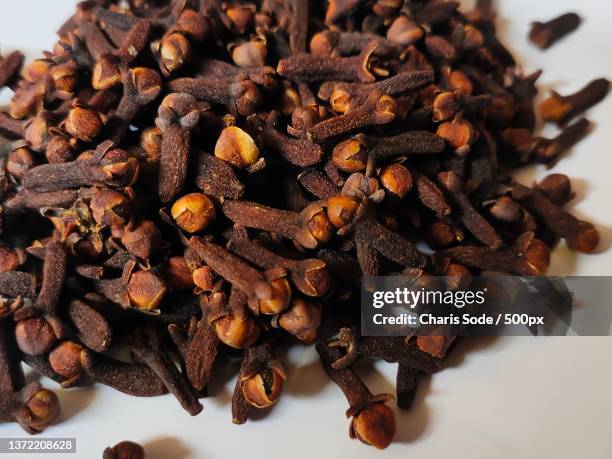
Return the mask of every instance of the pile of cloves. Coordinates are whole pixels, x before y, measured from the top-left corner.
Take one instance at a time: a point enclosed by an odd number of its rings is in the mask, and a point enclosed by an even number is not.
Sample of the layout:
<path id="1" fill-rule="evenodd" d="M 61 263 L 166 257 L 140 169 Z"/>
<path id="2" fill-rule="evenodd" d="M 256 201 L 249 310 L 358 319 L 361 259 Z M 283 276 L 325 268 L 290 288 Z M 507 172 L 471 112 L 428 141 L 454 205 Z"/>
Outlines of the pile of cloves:
<path id="1" fill-rule="evenodd" d="M 131 396 L 154 397 L 171 392 L 190 415 L 199 414 L 212 374 L 233 359 L 242 359 L 232 403 L 232 421 L 244 424 L 252 411 L 269 407 L 279 399 L 287 376 L 278 350 L 289 343 L 315 344 L 326 372 L 348 398 L 351 436 L 380 449 L 389 445 L 396 429 L 390 394 L 372 395 L 351 364 L 363 357 L 397 363 L 397 405 L 403 410 L 411 407 L 420 376 L 438 371 L 456 339 L 450 337 L 374 338 L 359 335 L 361 277 L 402 273 L 409 276 L 452 275 L 467 280 L 485 270 L 520 275 L 545 275 L 551 251 L 561 238 L 575 251 L 592 252 L 598 245 L 597 229 L 562 209 L 574 197 L 568 177 L 554 173 L 531 188 L 511 180 L 512 170 L 530 163 L 553 164 L 591 129 L 589 121 L 577 118 L 607 95 L 609 82 L 599 78 L 572 96 L 553 94 L 539 107 L 542 118 L 563 128 L 558 137 L 549 140 L 536 135 L 535 85 L 541 71 L 526 75 L 497 38 L 491 1 L 481 0 L 469 13 L 458 12 L 458 2 L 442 0 L 90 0 L 79 3 L 75 15 L 62 26 L 52 51 L 25 66 L 19 51 L 0 58 L 0 84 L 15 92 L 7 111 L 0 114 L 0 421 L 17 421 L 30 433 L 40 432 L 56 418 L 59 408 L 55 394 L 37 384 L 25 385 L 21 361 L 68 389 L 99 382 Z M 544 48 L 577 26 L 575 19 L 538 24 L 531 37 Z M 104 457 L 120 454 L 110 448 Z"/>

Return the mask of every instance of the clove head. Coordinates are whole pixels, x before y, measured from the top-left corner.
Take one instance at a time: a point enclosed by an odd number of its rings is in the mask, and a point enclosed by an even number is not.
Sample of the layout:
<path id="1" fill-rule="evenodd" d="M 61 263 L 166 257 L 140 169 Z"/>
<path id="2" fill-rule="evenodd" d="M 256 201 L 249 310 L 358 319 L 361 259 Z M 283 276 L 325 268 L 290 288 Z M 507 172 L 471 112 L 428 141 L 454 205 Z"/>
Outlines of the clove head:
<path id="1" fill-rule="evenodd" d="M 189 58 L 191 54 L 191 46 L 187 38 L 182 33 L 174 32 L 164 36 L 159 44 L 158 53 L 159 51 L 160 61 L 159 65 L 163 74 L 167 76 L 171 74 L 183 66 Z"/>
<path id="2" fill-rule="evenodd" d="M 368 153 L 365 144 L 358 138 L 352 138 L 339 143 L 334 148 L 332 155 L 332 163 L 339 169 L 348 173 L 361 172 L 365 170 L 367 165 Z"/>
<path id="3" fill-rule="evenodd" d="M 90 202 L 90 208 L 94 219 L 98 225 L 114 228 L 123 226 L 128 222 L 131 216 L 131 201 L 126 195 L 117 191 L 106 188 L 99 188 L 95 190 Z"/>
<path id="4" fill-rule="evenodd" d="M 350 224 L 354 221 L 355 217 L 360 206 L 360 201 L 355 197 L 343 194 L 340 194 L 327 200 L 327 214 L 331 223 L 337 228 L 342 228 Z"/>
<path id="5" fill-rule="evenodd" d="M 259 337 L 261 330 L 259 326 L 252 317 L 239 315 L 229 314 L 215 321 L 214 325 L 217 336 L 224 344 L 237 349 L 244 349 L 250 347 L 256 342 Z"/>
<path id="6" fill-rule="evenodd" d="M 580 221 L 578 225 L 578 230 L 571 238 L 567 238 L 566 242 L 569 248 L 572 250 L 584 253 L 592 253 L 598 247 L 600 240 L 599 232 L 591 223 L 584 221 Z"/>
<path id="7" fill-rule="evenodd" d="M 506 223 L 513 223 L 519 221 L 523 216 L 523 212 L 520 206 L 509 196 L 503 196 L 496 200 L 495 202 L 489 209 L 490 214 L 497 220 Z"/>
<path id="8" fill-rule="evenodd" d="M 324 114 L 324 109 L 317 105 L 310 105 L 306 106 L 298 106 L 292 113 L 292 128 L 298 131 L 306 131 L 310 129 L 322 119 L 322 114 Z"/>
<path id="9" fill-rule="evenodd" d="M 155 224 L 148 220 L 143 220 L 132 228 L 126 229 L 120 240 L 130 254 L 142 259 L 147 260 L 156 252 L 161 248 L 162 242 L 162 238 L 161 233 Z"/>
<path id="10" fill-rule="evenodd" d="M 433 121 L 436 122 L 446 121 L 454 119 L 459 108 L 456 94 L 452 92 L 442 92 L 435 97 L 433 104 Z"/>
<path id="11" fill-rule="evenodd" d="M 23 174 L 35 166 L 35 161 L 33 156 L 31 150 L 26 147 L 21 147 L 10 152 L 6 159 L 5 165 L 4 166 L 7 173 L 16 178 L 21 178 Z"/>
<path id="12" fill-rule="evenodd" d="M 121 84 L 122 77 L 120 69 L 115 60 L 111 57 L 103 57 L 96 62 L 92 72 L 92 79 L 91 84 L 94 89 L 101 90 L 112 88 Z"/>
<path id="13" fill-rule="evenodd" d="M 313 343 L 316 339 L 318 334 L 318 330 L 321 323 L 321 308 L 319 304 L 299 298 L 293 300 L 290 308 L 281 314 L 278 321 L 279 326 L 305 344 Z"/>
<path id="14" fill-rule="evenodd" d="M 164 272 L 167 284 L 170 289 L 176 291 L 192 290 L 195 286 L 192 273 L 184 256 L 175 256 L 168 259 Z"/>
<path id="15" fill-rule="evenodd" d="M 262 95 L 255 83 L 249 79 L 242 79 L 241 81 L 231 84 L 228 91 L 229 95 L 232 99 L 233 107 L 236 113 L 242 116 L 248 116 L 256 113 L 262 102 Z"/>
<path id="16" fill-rule="evenodd" d="M 306 247 L 316 247 L 327 243 L 333 238 L 333 227 L 325 211 L 325 209 L 315 204 L 313 204 L 304 209 L 301 214 L 305 222 L 305 226 L 301 235 L 296 235 L 296 241 Z M 308 242 L 308 244 L 304 244 L 304 242 Z"/>
<path id="17" fill-rule="evenodd" d="M 457 119 L 451 122 L 443 122 L 438 128 L 436 134 L 444 139 L 454 148 L 457 155 L 463 156 L 469 153 L 471 144 L 476 140 L 476 132 L 470 122 L 466 120 L 457 120 Z"/>
<path id="18" fill-rule="evenodd" d="M 563 205 L 570 201 L 574 196 L 572 189 L 571 183 L 567 175 L 561 174 L 549 174 L 536 184 L 535 188 L 543 193 L 554 202 L 559 205 Z"/>
<path id="19" fill-rule="evenodd" d="M 244 396 L 248 403 L 255 407 L 260 409 L 269 407 L 277 402 L 281 394 L 285 378 L 285 373 L 279 365 L 275 365 L 271 363 L 257 373 L 246 378 L 242 383 L 242 391 Z"/>
<path id="20" fill-rule="evenodd" d="M 396 430 L 395 417 L 393 412 L 385 403 L 374 403 L 374 404 L 361 410 L 352 418 L 349 432 L 352 439 L 356 438 L 365 444 L 373 446 L 378 449 L 384 449 L 389 446 L 393 439 Z"/>
<path id="21" fill-rule="evenodd" d="M 139 163 L 137 159 L 125 150 L 115 148 L 107 151 L 102 159 L 100 164 L 102 172 L 106 175 L 107 179 L 106 183 L 110 186 L 117 188 L 123 188 L 131 185 L 137 180 L 139 172 Z"/>
<path id="22" fill-rule="evenodd" d="M 550 249 L 542 242 L 534 237 L 533 233 L 525 233 L 517 239 L 517 246 L 519 253 L 521 253 L 531 274 L 535 276 L 544 275 L 547 271 L 550 265 Z"/>
<path id="23" fill-rule="evenodd" d="M 192 95 L 184 93 L 173 93 L 166 96 L 162 101 L 158 110 L 158 117 L 155 122 L 157 126 L 163 131 L 167 126 L 176 124 L 185 129 L 192 129 L 198 122 L 200 118 L 200 110 L 198 106 L 197 101 Z"/>
<path id="24" fill-rule="evenodd" d="M 196 288 L 196 293 L 200 293 L 205 292 L 212 291 L 214 286 L 214 272 L 207 266 L 203 266 L 205 267 L 200 267 L 194 270 L 192 274 L 192 281 Z"/>
<path id="25" fill-rule="evenodd" d="M 150 271 L 138 271 L 131 276 L 127 286 L 127 291 L 130 303 L 134 307 L 141 310 L 150 311 L 158 309 L 161 304 L 166 293 L 166 284 L 159 276 Z"/>
<path id="26" fill-rule="evenodd" d="M 75 148 L 76 140 L 62 135 L 54 135 L 49 140 L 46 148 L 45 155 L 49 163 L 53 164 L 56 163 L 64 163 L 74 161 L 76 157 L 76 150 Z"/>
<path id="27" fill-rule="evenodd" d="M 246 168 L 254 164 L 259 158 L 260 153 L 252 137 L 237 126 L 231 126 L 224 129 L 216 143 L 214 152 L 215 156 L 239 168 Z"/>
<path id="28" fill-rule="evenodd" d="M 27 255 L 21 250 L 16 249 L 5 244 L 0 243 L 0 273 L 15 271 L 26 261 Z"/>
<path id="29" fill-rule="evenodd" d="M 406 15 L 400 15 L 392 22 L 387 32 L 387 38 L 390 42 L 400 46 L 405 47 L 415 44 L 423 38 L 425 33 L 423 29 L 415 23 Z"/>
<path id="30" fill-rule="evenodd" d="M 41 432 L 56 420 L 60 411 L 59 399 L 55 393 L 47 389 L 42 388 L 37 391 L 26 401 L 25 405 L 29 412 L 30 418 L 28 426 L 35 431 Z"/>
<path id="31" fill-rule="evenodd" d="M 258 36 L 248 41 L 230 47 L 229 49 L 232 59 L 237 66 L 248 68 L 258 68 L 264 66 L 267 53 L 266 40 L 264 36 Z"/>
<path id="32" fill-rule="evenodd" d="M 184 9 L 177 20 L 177 28 L 179 29 L 197 41 L 202 41 L 207 34 L 208 30 L 206 19 L 202 14 L 190 9 Z"/>
<path id="33" fill-rule="evenodd" d="M 283 277 L 275 279 L 270 282 L 270 285 L 272 289 L 272 297 L 268 299 L 259 299 L 259 310 L 262 314 L 271 315 L 277 314 L 283 311 L 289 306 L 291 299 L 291 288 L 289 283 L 286 278 Z"/>
<path id="34" fill-rule="evenodd" d="M 85 142 L 90 142 L 99 135 L 104 125 L 103 121 L 99 113 L 93 110 L 77 106 L 70 110 L 64 123 L 64 126 L 67 132 L 74 137 Z"/>
<path id="35" fill-rule="evenodd" d="M 178 199 L 171 208 L 171 216 L 180 228 L 189 233 L 194 233 L 202 231 L 208 228 L 215 221 L 216 213 L 214 204 L 209 197 L 201 193 L 190 193 Z"/>
<path id="36" fill-rule="evenodd" d="M 35 317 L 22 320 L 17 323 L 15 330 L 15 339 L 20 350 L 26 354 L 31 355 L 39 355 L 47 352 L 51 349 L 58 338 L 52 326 L 48 321 L 41 317 Z"/>
<path id="37" fill-rule="evenodd" d="M 81 374 L 83 368 L 81 362 L 81 352 L 85 349 L 80 345 L 71 341 L 64 341 L 49 353 L 49 363 L 53 371 L 65 378 L 74 378 Z"/>
<path id="38" fill-rule="evenodd" d="M 144 448 L 140 445 L 134 442 L 128 441 L 122 441 L 114 446 L 105 449 L 103 459 L 145 459 L 145 453 Z"/>
<path id="39" fill-rule="evenodd" d="M 159 73 L 151 69 L 144 67 L 138 67 L 130 70 L 129 76 L 132 80 L 133 87 L 135 88 L 139 103 L 144 105 L 156 99 L 161 90 L 161 79 Z"/>
<path id="40" fill-rule="evenodd" d="M 401 199 L 403 199 L 413 187 L 413 180 L 412 175 L 406 167 L 399 163 L 395 163 L 384 167 L 379 174 L 379 179 L 382 186 L 388 191 Z"/>

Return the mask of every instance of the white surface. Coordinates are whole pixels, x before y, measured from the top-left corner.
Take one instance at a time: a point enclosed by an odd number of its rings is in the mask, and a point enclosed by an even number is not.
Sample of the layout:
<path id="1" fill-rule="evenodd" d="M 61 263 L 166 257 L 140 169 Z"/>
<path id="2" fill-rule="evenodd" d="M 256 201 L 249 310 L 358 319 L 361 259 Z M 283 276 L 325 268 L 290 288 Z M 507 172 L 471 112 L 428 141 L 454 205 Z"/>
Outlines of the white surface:
<path id="1" fill-rule="evenodd" d="M 312 351 L 296 351 L 292 360 L 300 364 L 291 374 L 286 393 L 267 418 L 241 426 L 232 426 L 229 402 L 234 381 L 216 385 L 215 397 L 204 400 L 205 410 L 200 416 L 191 419 L 170 396 L 154 400 L 129 398 L 103 387 L 77 391 L 59 391 L 63 410 L 62 422 L 45 432 L 44 437 L 78 437 L 78 458 L 100 458 L 103 447 L 127 438 L 144 443 L 149 459 L 226 458 L 328 457 L 443 458 L 557 458 L 610 459 L 612 455 L 609 414 L 612 409 L 612 368 L 610 364 L 611 338 L 514 338 L 464 343 L 449 368 L 423 383 L 413 411 L 397 414 L 398 432 L 395 443 L 382 454 L 347 437 L 348 421 L 343 417 L 346 403 L 337 388 L 328 382 Z M 612 13 L 607 2 L 600 0 L 499 0 L 501 34 L 527 71 L 544 68 L 540 88 L 554 87 L 562 92 L 574 91 L 596 76 L 612 77 L 610 50 Z M 595 256 L 572 255 L 562 248 L 554 254 L 553 274 L 612 275 L 612 209 L 612 96 L 588 114 L 597 124 L 596 130 L 553 170 L 570 174 L 579 194 L 573 204 L 576 214 L 596 222 L 602 236 L 602 251 Z M 1 0 L 0 41 L 3 51 L 19 48 L 28 50 L 31 57 L 53 44 L 55 30 L 73 10 L 74 0 Z M 544 53 L 528 45 L 526 35 L 531 20 L 547 19 L 567 10 L 579 10 L 586 22 L 573 36 Z M 366 379 L 373 392 L 393 392 L 394 367 L 381 363 Z M 25 436 L 15 425 L 0 425 L 0 436 Z M 542 167 L 520 174 L 526 183 L 547 173 Z"/>

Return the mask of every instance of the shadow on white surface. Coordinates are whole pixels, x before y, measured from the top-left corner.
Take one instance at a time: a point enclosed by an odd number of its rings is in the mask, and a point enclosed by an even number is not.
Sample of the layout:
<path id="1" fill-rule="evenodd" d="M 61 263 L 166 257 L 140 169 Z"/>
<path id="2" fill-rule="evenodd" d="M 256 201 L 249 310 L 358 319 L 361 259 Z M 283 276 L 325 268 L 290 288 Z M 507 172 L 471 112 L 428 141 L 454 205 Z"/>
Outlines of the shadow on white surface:
<path id="1" fill-rule="evenodd" d="M 55 391 L 59 398 L 61 409 L 60 416 L 58 422 L 59 423 L 67 421 L 79 415 L 80 413 L 85 412 L 92 403 L 96 397 L 96 389 L 90 386 L 89 388 L 64 390 Z"/>
<path id="2" fill-rule="evenodd" d="M 325 374 L 324 370 L 319 361 L 314 361 L 303 365 L 291 368 L 288 368 L 289 376 L 285 391 L 295 397 L 305 398 L 313 396 L 320 392 L 326 387 L 329 380 Z"/>
<path id="3" fill-rule="evenodd" d="M 216 365 L 210 381 L 207 387 L 208 396 L 207 396 L 206 400 L 214 403 L 219 406 L 229 405 L 231 402 L 236 376 L 240 368 L 240 360 L 236 359 L 233 359 L 228 361 L 224 366 Z"/>
<path id="4" fill-rule="evenodd" d="M 145 450 L 147 459 L 166 459 L 170 458 L 177 459 L 181 459 L 196 458 L 192 456 L 190 451 L 179 439 L 172 437 L 160 437 L 145 442 L 143 446 Z M 198 454 L 198 458 L 202 458 L 202 456 Z"/>
<path id="5" fill-rule="evenodd" d="M 401 443 L 412 443 L 416 441 L 426 433 L 431 422 L 432 412 L 428 405 L 426 400 L 431 388 L 431 376 L 425 376 L 420 379 L 418 389 L 412 407 L 408 410 L 402 410 L 395 406 L 395 410 L 397 427 L 397 432 L 394 441 Z"/>
<path id="6" fill-rule="evenodd" d="M 499 337 L 470 337 L 467 339 L 460 339 L 453 347 L 448 357 L 445 361 L 440 371 L 443 371 L 448 368 L 458 367 L 462 365 L 470 354 L 476 354 L 494 346 L 499 342 Z"/>

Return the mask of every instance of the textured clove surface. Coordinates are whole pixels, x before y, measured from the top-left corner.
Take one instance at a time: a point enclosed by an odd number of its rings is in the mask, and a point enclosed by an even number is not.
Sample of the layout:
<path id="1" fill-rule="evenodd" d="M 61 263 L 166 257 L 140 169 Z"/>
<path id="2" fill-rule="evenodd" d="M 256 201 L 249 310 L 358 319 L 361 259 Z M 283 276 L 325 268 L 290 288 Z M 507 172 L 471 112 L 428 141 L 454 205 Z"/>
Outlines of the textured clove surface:
<path id="1" fill-rule="evenodd" d="M 280 400 L 286 373 L 280 359 L 287 344 L 316 345 L 326 372 L 348 398 L 351 437 L 381 449 L 393 441 L 395 422 L 388 394 L 373 395 L 361 381 L 354 362 L 363 357 L 397 363 L 397 406 L 410 409 L 421 377 L 440 370 L 456 339 L 433 335 L 412 339 L 359 336 L 361 277 L 401 273 L 412 276 L 459 275 L 467 282 L 485 270 L 520 275 L 546 275 L 552 250 L 561 239 L 572 251 L 595 252 L 599 241 L 597 228 L 562 209 L 573 197 L 570 178 L 555 173 L 534 186 L 513 182 L 512 171 L 531 163 L 554 164 L 592 129 L 586 118 L 570 123 L 608 95 L 609 81 L 598 77 L 575 94 L 563 96 L 555 92 L 535 110 L 539 70 L 527 74 L 495 35 L 493 2 L 480 0 L 474 10 L 462 14 L 454 0 L 277 0 L 229 2 L 188 0 L 95 0 L 81 2 L 42 58 L 25 64 L 19 51 L 0 57 L 0 86 L 14 91 L 9 107 L 0 113 L 0 329 L 7 344 L 0 348 L 1 388 L 0 421 L 15 422 L 36 433 L 49 423 L 33 424 L 27 397 L 34 397 L 17 369 L 22 361 L 67 388 L 101 383 L 133 397 L 156 397 L 171 393 L 190 415 L 200 414 L 210 380 L 232 368 L 239 373 L 228 419 L 241 424 Z M 577 15 L 565 15 L 549 23 L 535 23 L 531 39 L 546 48 L 579 26 Z M 106 450 L 104 457 L 143 457 L 142 448 L 126 441 Z M 535 129 L 537 116 L 564 127 L 557 136 L 546 140 Z M 56 400 L 40 389 L 48 410 L 39 416 L 49 421 L 58 413 Z"/>

